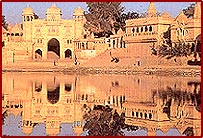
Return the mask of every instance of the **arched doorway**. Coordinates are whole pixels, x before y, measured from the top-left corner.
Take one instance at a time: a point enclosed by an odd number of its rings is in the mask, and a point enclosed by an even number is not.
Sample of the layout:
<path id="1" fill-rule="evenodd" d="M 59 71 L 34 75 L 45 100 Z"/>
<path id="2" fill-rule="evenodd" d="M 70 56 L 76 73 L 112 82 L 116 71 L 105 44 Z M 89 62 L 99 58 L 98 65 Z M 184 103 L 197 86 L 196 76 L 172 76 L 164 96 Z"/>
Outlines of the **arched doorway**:
<path id="1" fill-rule="evenodd" d="M 58 84 L 57 86 L 52 84 L 47 84 L 47 98 L 49 102 L 49 103 L 54 104 L 55 104 L 59 101 L 60 93 L 60 87 Z"/>
<path id="2" fill-rule="evenodd" d="M 39 49 L 38 48 L 35 52 L 35 59 L 42 59 L 42 51 Z"/>
<path id="3" fill-rule="evenodd" d="M 65 52 L 65 58 L 72 58 L 72 53 L 70 49 L 67 49 Z"/>
<path id="4" fill-rule="evenodd" d="M 54 38 L 53 38 L 49 40 L 48 44 L 47 59 L 59 59 L 60 57 L 60 44 L 58 40 Z"/>

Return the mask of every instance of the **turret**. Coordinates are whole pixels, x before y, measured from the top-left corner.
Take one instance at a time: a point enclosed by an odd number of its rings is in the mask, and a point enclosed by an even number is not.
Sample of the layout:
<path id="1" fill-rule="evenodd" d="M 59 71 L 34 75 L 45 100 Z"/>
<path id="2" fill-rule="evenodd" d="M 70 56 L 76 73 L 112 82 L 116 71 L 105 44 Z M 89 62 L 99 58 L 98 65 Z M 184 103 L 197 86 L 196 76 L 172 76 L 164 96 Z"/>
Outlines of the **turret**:
<path id="1" fill-rule="evenodd" d="M 79 7 L 75 9 L 73 16 L 74 20 L 77 21 L 84 21 L 85 19 L 84 15 L 84 11 L 79 5 Z"/>
<path id="2" fill-rule="evenodd" d="M 34 13 L 33 9 L 28 6 L 30 5 L 27 5 L 27 7 L 23 9 L 22 16 L 23 20 L 23 24 L 25 22 L 29 22 L 33 20 L 34 18 Z"/>
<path id="3" fill-rule="evenodd" d="M 79 121 L 75 121 L 72 127 L 73 127 L 73 131 L 76 136 L 80 136 L 83 132 L 83 128 L 84 126 L 83 122 Z"/>
<path id="4" fill-rule="evenodd" d="M 62 14 L 61 9 L 59 9 L 54 3 L 51 7 L 46 10 L 46 20 L 51 21 L 57 21 L 61 20 L 61 18 Z"/>
<path id="5" fill-rule="evenodd" d="M 73 16 L 75 22 L 74 27 L 74 34 L 76 39 L 83 38 L 84 33 L 83 29 L 84 31 L 84 24 L 86 21 L 84 14 L 84 10 L 80 7 L 79 7 L 75 9 Z"/>
<path id="6" fill-rule="evenodd" d="M 196 3 L 194 11 L 194 19 L 201 19 L 201 7 L 200 2 L 196 2 Z"/>
<path id="7" fill-rule="evenodd" d="M 154 2 L 150 2 L 150 3 L 147 13 L 148 13 L 148 17 L 157 17 L 157 12 Z"/>
<path id="8" fill-rule="evenodd" d="M 24 9 L 23 10 L 22 14 L 23 26 L 23 34 L 27 34 L 25 35 L 23 35 L 24 40 L 27 41 L 32 41 L 32 22 L 34 19 L 34 13 L 33 9 L 29 7 L 29 5 Z"/>

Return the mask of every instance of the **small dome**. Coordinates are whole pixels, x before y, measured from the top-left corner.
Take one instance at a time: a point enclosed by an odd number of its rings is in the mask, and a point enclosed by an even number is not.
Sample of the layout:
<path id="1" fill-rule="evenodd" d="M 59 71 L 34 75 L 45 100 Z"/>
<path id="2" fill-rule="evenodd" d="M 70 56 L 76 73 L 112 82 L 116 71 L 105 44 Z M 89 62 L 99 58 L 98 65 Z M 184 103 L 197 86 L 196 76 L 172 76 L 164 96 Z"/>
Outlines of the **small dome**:
<path id="1" fill-rule="evenodd" d="M 61 9 L 59 8 L 54 4 L 49 8 L 48 8 L 46 12 L 47 14 L 52 13 L 61 13 Z"/>
<path id="2" fill-rule="evenodd" d="M 34 12 L 34 10 L 33 9 L 28 6 L 30 5 L 27 5 L 27 7 L 23 9 L 23 13 L 26 14 L 24 13 L 29 14 L 33 14 Z"/>
<path id="3" fill-rule="evenodd" d="M 171 17 L 167 12 L 163 12 L 161 15 L 161 17 L 166 18 L 171 18 Z"/>
<path id="4" fill-rule="evenodd" d="M 83 126 L 75 126 L 77 127 L 73 127 L 73 131 L 76 136 L 80 136 L 83 132 Z"/>
<path id="5" fill-rule="evenodd" d="M 26 135 L 30 135 L 32 132 L 33 128 L 31 127 L 22 127 L 22 132 Z"/>
<path id="6" fill-rule="evenodd" d="M 74 14 L 75 15 L 84 15 L 84 11 L 79 5 L 79 7 L 75 9 Z"/>

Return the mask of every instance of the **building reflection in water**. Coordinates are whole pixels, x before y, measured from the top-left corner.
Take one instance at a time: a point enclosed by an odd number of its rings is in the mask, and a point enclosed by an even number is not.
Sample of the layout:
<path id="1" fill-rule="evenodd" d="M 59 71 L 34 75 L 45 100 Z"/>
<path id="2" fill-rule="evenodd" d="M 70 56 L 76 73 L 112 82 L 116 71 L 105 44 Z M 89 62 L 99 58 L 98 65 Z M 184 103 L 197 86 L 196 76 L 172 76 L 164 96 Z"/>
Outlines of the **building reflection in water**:
<path id="1" fill-rule="evenodd" d="M 120 76 L 114 75 L 110 76 L 106 75 L 82 76 L 58 74 L 41 74 L 11 73 L 2 73 L 2 109 L 3 125 L 5 125 L 4 120 L 11 114 L 22 116 L 22 132 L 27 135 L 29 135 L 33 132 L 33 128 L 38 124 L 45 123 L 46 133 L 48 135 L 56 135 L 60 133 L 60 129 L 61 124 L 72 124 L 73 132 L 75 135 L 79 135 L 84 132 L 84 127 L 87 122 L 87 116 L 95 110 L 95 107 L 99 106 L 112 109 L 110 113 L 118 113 L 118 117 L 123 117 L 120 115 L 124 115 L 124 124 L 122 124 L 121 130 L 130 127 L 129 131 L 136 131 L 136 128 L 141 128 L 147 130 L 147 134 L 150 136 L 156 135 L 156 132 L 160 130 L 164 133 L 168 132 L 169 129 L 174 128 L 178 130 L 180 134 L 191 135 L 201 135 L 201 96 L 200 89 L 201 83 L 200 78 L 196 77 L 149 76 Z M 92 129 L 90 125 L 89 129 Z"/>

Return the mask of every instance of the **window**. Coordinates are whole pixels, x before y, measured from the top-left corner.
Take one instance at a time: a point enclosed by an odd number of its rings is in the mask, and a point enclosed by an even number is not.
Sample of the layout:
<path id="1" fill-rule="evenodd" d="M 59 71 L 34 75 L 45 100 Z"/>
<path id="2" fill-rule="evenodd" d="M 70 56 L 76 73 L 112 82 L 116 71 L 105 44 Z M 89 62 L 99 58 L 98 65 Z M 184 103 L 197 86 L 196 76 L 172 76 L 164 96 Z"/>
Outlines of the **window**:
<path id="1" fill-rule="evenodd" d="M 148 30 L 148 27 L 146 25 L 145 27 L 145 32 L 149 31 Z"/>
<path id="2" fill-rule="evenodd" d="M 135 31 L 134 27 L 132 30 L 132 33 L 136 32 Z"/>
<path id="3" fill-rule="evenodd" d="M 3 48 L 5 46 L 5 42 L 3 40 L 2 45 Z"/>
<path id="4" fill-rule="evenodd" d="M 143 32 L 143 27 L 141 27 L 141 32 Z"/>
<path id="5" fill-rule="evenodd" d="M 149 29 L 150 33 L 152 30 L 152 26 L 150 26 Z"/>
<path id="6" fill-rule="evenodd" d="M 134 117 L 134 112 L 132 110 L 132 117 Z"/>
<path id="7" fill-rule="evenodd" d="M 137 27 L 137 31 L 135 32 L 139 33 L 139 27 Z"/>

